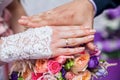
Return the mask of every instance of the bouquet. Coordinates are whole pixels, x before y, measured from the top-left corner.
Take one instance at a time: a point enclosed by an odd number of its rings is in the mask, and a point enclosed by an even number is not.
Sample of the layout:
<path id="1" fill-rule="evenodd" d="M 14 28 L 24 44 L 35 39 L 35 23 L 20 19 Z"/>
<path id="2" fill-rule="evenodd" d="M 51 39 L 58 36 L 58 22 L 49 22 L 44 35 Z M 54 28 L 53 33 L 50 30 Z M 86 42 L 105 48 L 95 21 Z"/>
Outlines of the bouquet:
<path id="1" fill-rule="evenodd" d="M 112 66 L 117 64 L 110 64 L 103 60 L 100 60 L 99 58 L 101 51 L 97 49 L 93 52 L 87 51 L 82 52 L 76 55 L 64 56 L 59 56 L 54 58 L 46 59 L 29 60 L 17 61 L 14 64 L 11 70 L 11 80 L 90 80 L 93 76 L 98 77 L 102 77 L 106 75 L 107 73 L 107 67 Z"/>

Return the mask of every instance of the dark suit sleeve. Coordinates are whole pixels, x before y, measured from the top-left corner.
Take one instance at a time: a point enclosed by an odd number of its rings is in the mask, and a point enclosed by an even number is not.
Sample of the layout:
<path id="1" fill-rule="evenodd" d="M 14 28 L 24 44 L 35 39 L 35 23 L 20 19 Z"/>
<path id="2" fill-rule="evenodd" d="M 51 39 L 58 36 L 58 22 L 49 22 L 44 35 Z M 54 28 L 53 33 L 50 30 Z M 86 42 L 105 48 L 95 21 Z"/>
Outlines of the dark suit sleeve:
<path id="1" fill-rule="evenodd" d="M 97 11 L 96 16 L 103 12 L 104 10 L 112 8 L 115 8 L 120 5 L 120 0 L 92 0 L 95 2 L 97 9 Z"/>

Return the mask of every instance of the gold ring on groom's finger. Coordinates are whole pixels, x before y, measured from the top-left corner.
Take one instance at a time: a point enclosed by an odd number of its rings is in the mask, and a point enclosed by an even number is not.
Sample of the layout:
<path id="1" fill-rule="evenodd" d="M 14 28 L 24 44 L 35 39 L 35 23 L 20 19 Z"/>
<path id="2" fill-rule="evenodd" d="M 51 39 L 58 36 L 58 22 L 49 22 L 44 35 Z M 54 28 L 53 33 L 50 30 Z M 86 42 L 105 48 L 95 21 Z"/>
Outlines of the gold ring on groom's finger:
<path id="1" fill-rule="evenodd" d="M 68 39 L 66 39 L 66 47 L 70 46 L 69 45 Z"/>

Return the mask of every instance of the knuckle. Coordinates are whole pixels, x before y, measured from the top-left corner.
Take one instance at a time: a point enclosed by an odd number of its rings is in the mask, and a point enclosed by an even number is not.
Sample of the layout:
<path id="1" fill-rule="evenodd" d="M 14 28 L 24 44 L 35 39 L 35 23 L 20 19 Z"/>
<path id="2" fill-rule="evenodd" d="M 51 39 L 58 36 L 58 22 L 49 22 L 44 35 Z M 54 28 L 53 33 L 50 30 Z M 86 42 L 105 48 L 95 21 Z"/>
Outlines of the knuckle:
<path id="1" fill-rule="evenodd" d="M 61 34 L 60 33 L 58 30 L 54 29 L 53 32 L 53 36 L 57 36 L 56 37 Z"/>
<path id="2" fill-rule="evenodd" d="M 89 34 L 89 30 L 85 30 L 85 34 Z"/>
<path id="3" fill-rule="evenodd" d="M 52 36 L 51 45 L 55 46 L 55 44 L 59 44 L 58 39 L 56 36 Z"/>
<path id="4" fill-rule="evenodd" d="M 75 47 L 74 52 L 78 52 L 79 50 L 80 49 L 76 48 Z"/>

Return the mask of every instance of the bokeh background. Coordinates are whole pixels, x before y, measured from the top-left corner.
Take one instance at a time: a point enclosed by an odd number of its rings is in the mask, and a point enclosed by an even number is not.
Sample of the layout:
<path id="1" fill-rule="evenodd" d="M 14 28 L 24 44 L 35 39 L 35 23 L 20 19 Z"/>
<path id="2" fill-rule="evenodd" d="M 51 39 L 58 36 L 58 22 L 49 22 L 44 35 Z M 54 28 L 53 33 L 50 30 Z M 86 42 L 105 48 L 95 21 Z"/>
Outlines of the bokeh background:
<path id="1" fill-rule="evenodd" d="M 96 35 L 95 36 L 95 42 L 97 45 L 102 51 L 101 59 L 107 60 L 108 62 L 113 63 L 117 63 L 117 66 L 111 67 L 108 68 L 108 72 L 109 72 L 107 76 L 100 79 L 94 79 L 97 80 L 120 80 L 120 7 L 119 7 L 115 9 L 110 9 L 106 11 L 104 11 L 104 13 L 99 16 L 95 18 L 94 26 L 97 31 Z"/>

